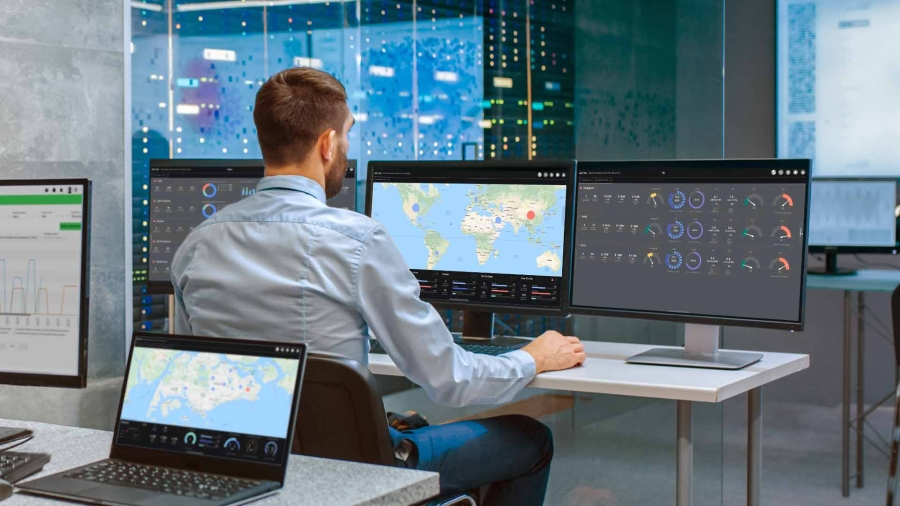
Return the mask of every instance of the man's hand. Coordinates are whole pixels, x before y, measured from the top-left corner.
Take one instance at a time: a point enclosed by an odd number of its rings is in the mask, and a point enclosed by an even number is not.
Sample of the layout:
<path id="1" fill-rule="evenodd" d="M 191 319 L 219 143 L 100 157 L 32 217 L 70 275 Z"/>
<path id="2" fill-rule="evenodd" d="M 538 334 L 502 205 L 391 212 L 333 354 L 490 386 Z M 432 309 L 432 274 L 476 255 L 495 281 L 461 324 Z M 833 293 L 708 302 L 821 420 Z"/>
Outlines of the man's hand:
<path id="1" fill-rule="evenodd" d="M 554 331 L 549 331 L 540 336 L 522 349 L 530 354 L 535 360 L 537 373 L 567 369 L 584 363 L 586 359 L 583 345 L 577 337 L 571 336 L 566 336 Z"/>

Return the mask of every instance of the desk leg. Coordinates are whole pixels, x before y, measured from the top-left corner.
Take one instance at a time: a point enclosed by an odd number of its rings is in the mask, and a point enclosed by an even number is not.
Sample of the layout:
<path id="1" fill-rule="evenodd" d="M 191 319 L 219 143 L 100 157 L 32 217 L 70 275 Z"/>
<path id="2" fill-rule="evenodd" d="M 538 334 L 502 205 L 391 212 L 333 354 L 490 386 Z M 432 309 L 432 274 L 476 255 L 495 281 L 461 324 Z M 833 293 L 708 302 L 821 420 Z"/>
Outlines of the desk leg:
<path id="1" fill-rule="evenodd" d="M 842 403 L 842 469 L 841 484 L 843 497 L 849 497 L 850 465 L 850 442 L 849 438 L 850 426 L 850 409 L 851 345 L 851 291 L 844 291 L 844 321 L 843 344 L 843 380 Z"/>
<path id="2" fill-rule="evenodd" d="M 677 403 L 677 473 L 676 496 L 676 506 L 692 506 L 692 476 L 693 472 L 692 445 L 692 402 L 680 400 Z"/>
<path id="3" fill-rule="evenodd" d="M 857 364 L 856 421 L 856 487 L 861 489 L 864 485 L 864 432 L 865 428 L 864 419 L 864 375 L 865 371 L 864 362 L 864 323 L 865 301 L 864 293 L 861 291 L 857 293 L 858 302 L 857 327 Z"/>
<path id="4" fill-rule="evenodd" d="M 747 506 L 757 506 L 761 505 L 760 490 L 762 467 L 762 386 L 748 392 L 748 439 L 747 462 Z"/>

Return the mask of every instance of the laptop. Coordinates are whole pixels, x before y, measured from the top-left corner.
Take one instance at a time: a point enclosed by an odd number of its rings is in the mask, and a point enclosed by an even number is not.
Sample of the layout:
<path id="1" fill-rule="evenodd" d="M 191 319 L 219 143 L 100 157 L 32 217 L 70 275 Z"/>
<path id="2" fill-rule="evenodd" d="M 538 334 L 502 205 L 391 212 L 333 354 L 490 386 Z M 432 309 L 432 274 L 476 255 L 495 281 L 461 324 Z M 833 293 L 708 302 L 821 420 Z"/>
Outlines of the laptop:
<path id="1" fill-rule="evenodd" d="M 133 337 L 109 459 L 20 484 L 17 488 L 27 493 L 94 504 L 137 506 L 200 506 L 245 504 L 282 489 L 296 420 L 307 347 L 303 344 L 137 333 Z"/>

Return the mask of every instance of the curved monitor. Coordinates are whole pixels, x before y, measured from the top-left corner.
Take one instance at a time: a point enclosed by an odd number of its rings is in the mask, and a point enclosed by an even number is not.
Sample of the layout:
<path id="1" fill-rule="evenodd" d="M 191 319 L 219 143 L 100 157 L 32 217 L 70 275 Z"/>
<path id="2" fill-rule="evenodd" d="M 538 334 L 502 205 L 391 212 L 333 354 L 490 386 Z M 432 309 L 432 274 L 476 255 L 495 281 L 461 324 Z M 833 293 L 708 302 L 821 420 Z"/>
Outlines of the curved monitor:
<path id="1" fill-rule="evenodd" d="M 665 320 L 702 324 L 749 326 L 802 330 L 804 313 L 810 161 L 806 160 L 709 160 L 693 161 L 579 162 L 578 169 L 570 312 Z"/>
<path id="2" fill-rule="evenodd" d="M 401 251 L 412 272 L 419 279 L 421 299 L 445 307 L 464 309 L 479 309 L 490 312 L 533 312 L 555 314 L 564 311 L 567 301 L 572 200 L 575 161 L 463 162 L 429 162 L 369 162 L 368 169 L 366 214 L 383 224 Z"/>
<path id="3" fill-rule="evenodd" d="M 89 301 L 90 181 L 86 179 L 51 179 L 45 180 L 0 180 L 0 308 L 0 384 L 81 388 L 86 387 Z"/>

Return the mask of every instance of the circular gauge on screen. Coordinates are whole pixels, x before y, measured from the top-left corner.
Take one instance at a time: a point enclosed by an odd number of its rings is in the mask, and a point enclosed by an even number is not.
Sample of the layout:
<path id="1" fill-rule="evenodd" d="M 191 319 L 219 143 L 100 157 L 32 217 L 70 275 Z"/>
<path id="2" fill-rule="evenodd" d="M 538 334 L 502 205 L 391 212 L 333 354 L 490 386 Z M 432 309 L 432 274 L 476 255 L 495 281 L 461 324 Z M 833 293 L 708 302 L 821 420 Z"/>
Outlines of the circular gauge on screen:
<path id="1" fill-rule="evenodd" d="M 683 262 L 683 257 L 678 251 L 674 251 L 666 255 L 666 264 L 669 269 L 673 270 L 677 270 L 682 266 Z"/>
<path id="2" fill-rule="evenodd" d="M 705 203 L 705 195 L 701 191 L 697 190 L 697 191 L 692 192 L 689 198 L 689 204 L 691 208 L 696 209 L 700 209 Z"/>
<path id="3" fill-rule="evenodd" d="M 688 225 L 687 230 L 687 234 L 690 239 L 696 240 L 702 237 L 704 230 L 702 224 L 697 221 L 695 221 Z"/>
<path id="4" fill-rule="evenodd" d="M 672 209 L 680 209 L 684 207 L 686 199 L 685 195 L 682 191 L 678 190 L 669 195 L 668 202 Z"/>
<path id="5" fill-rule="evenodd" d="M 671 223 L 667 226 L 667 234 L 669 238 L 675 240 L 679 239 L 683 236 L 684 232 L 684 227 L 681 222 L 676 220 L 675 222 Z"/>

